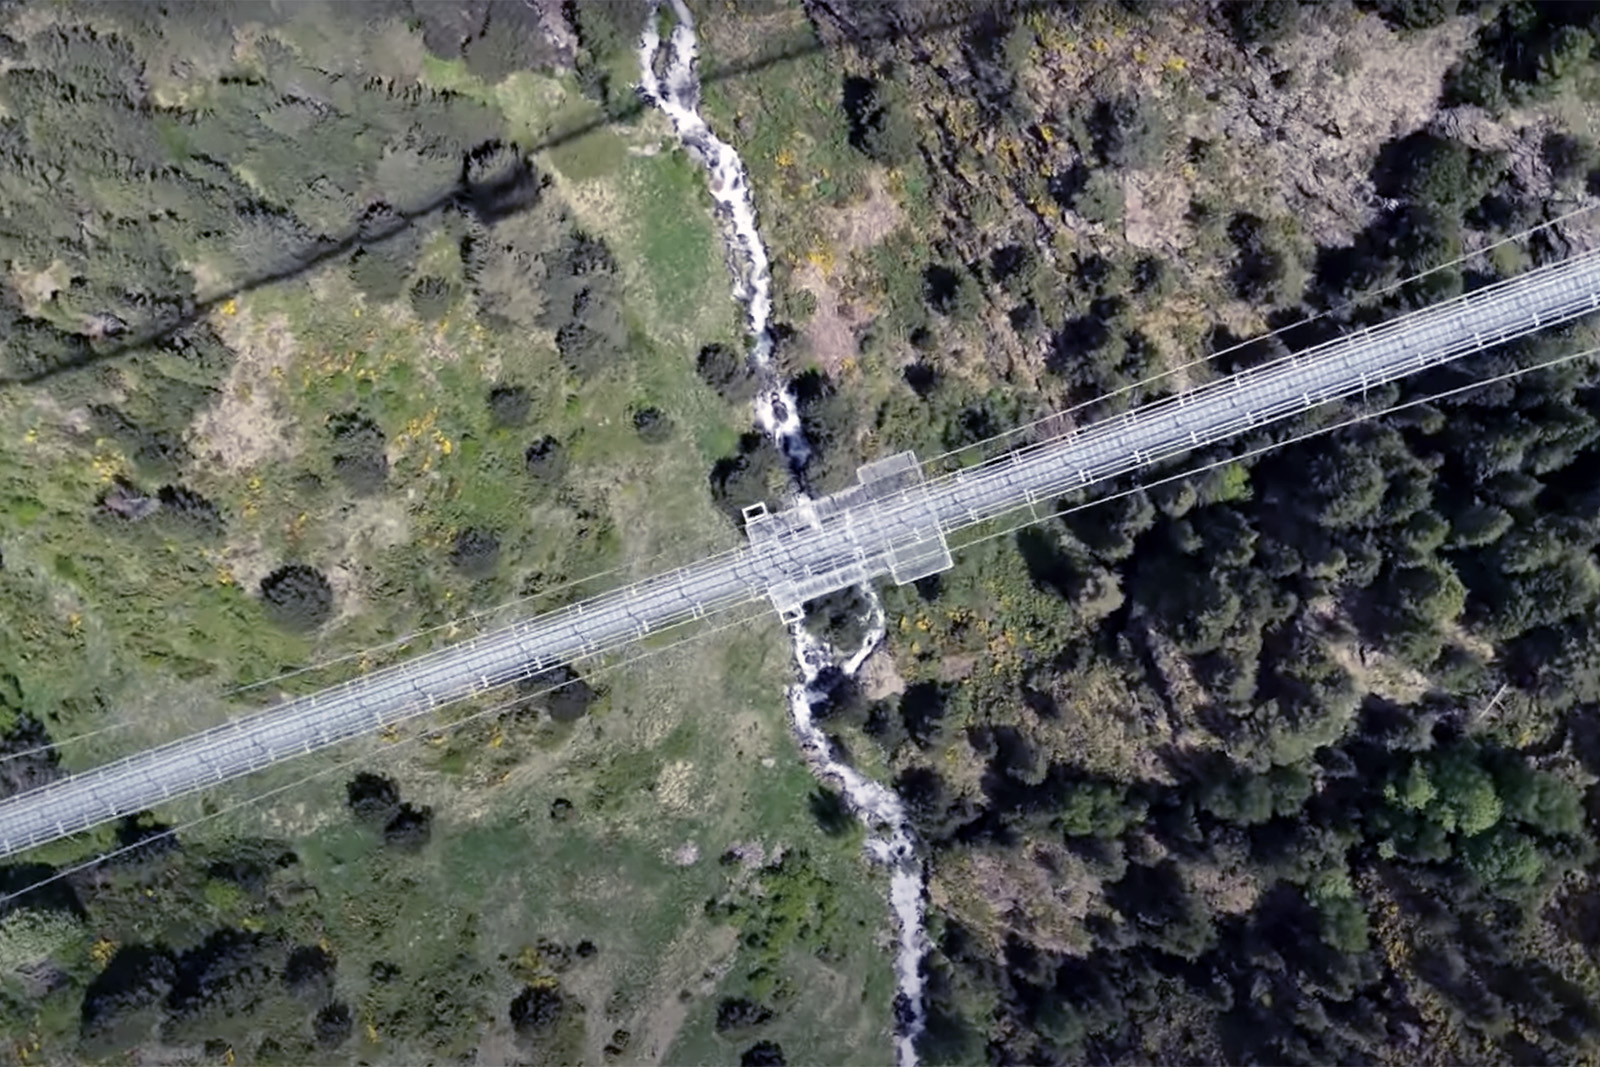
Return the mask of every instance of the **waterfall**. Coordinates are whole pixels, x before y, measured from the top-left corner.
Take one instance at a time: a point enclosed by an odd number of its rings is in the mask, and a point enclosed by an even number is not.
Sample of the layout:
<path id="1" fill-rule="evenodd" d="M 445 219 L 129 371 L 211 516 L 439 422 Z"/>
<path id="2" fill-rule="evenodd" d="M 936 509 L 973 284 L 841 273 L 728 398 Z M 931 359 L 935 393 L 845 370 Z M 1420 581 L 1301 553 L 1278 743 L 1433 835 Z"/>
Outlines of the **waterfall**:
<path id="1" fill-rule="evenodd" d="M 667 116 L 686 151 L 710 173 L 710 191 L 728 235 L 734 298 L 745 306 L 752 345 L 748 359 L 761 384 L 755 404 L 755 419 L 798 476 L 811 455 L 793 395 L 773 364 L 771 275 L 768 254 L 759 234 L 749 176 L 736 150 L 716 136 L 699 113 L 698 46 L 693 17 L 683 0 L 669 0 L 674 20 L 663 70 L 658 74 L 660 0 L 653 0 L 639 46 L 640 96 Z M 799 621 L 789 627 L 800 680 L 788 688 L 787 697 L 795 737 L 814 775 L 840 789 L 847 803 L 873 834 L 866 843 L 868 857 L 890 868 L 890 904 L 897 926 L 895 1025 L 897 1062 L 902 1067 L 916 1067 L 915 1043 L 925 1027 L 922 963 L 928 944 L 925 929 L 925 872 L 902 801 L 890 788 L 863 775 L 838 757 L 825 733 L 813 723 L 812 703 L 823 696 L 814 686 L 824 669 L 834 666 L 853 676 L 885 636 L 885 616 L 876 591 L 864 586 L 872 621 L 861 647 L 837 664 L 838 651 L 812 636 Z"/>

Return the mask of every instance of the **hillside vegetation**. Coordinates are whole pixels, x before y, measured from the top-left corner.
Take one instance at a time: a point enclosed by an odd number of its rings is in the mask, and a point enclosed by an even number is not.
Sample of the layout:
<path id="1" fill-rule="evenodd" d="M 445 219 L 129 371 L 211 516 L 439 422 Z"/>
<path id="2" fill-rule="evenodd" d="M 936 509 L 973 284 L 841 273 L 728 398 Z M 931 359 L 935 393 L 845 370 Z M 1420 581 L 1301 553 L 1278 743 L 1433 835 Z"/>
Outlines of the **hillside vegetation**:
<path id="1" fill-rule="evenodd" d="M 976 531 L 952 572 L 891 594 L 890 663 L 835 693 L 827 720 L 855 756 L 896 781 L 931 851 L 933 1021 L 922 1051 L 932 1062 L 1589 1062 L 1597 1052 L 1591 906 L 1596 871 L 1592 659 L 1597 602 L 1594 366 L 1580 360 L 1232 464 L 1228 455 L 1595 345 L 1592 323 L 1518 343 L 1170 467 L 1211 469 L 1019 531 Z M 1505 244 L 1528 227 L 1595 203 L 1596 25 L 1584 9 L 1550 4 L 1220 5 L 826 5 L 808 22 L 782 7 L 708 31 L 729 67 L 818 39 L 825 49 L 790 71 L 713 82 L 708 102 L 725 127 L 744 131 L 786 281 L 790 347 L 832 455 L 813 474 L 825 486 L 866 457 L 906 446 L 933 456 L 1074 403 L 1079 422 L 1454 295 L 1595 243 L 1593 214 Z"/>
<path id="2" fill-rule="evenodd" d="M 632 93 L 641 5 L 395 3 L 272 6 L 26 5 L 0 14 L 0 790 L 7 794 L 543 607 L 736 543 L 744 504 L 783 504 L 790 475 L 750 422 L 751 379 L 705 176 Z M 1600 396 L 1592 360 L 1575 361 L 1231 462 L 1315 428 L 1595 346 L 1593 322 L 1518 342 L 1183 461 L 1093 508 L 963 534 L 953 571 L 886 594 L 887 646 L 816 709 L 855 764 L 896 786 L 914 814 L 931 876 L 928 1062 L 1593 1062 L 1597 1057 L 1600 758 Z M 774 266 L 780 356 L 817 455 L 802 476 L 812 492 L 845 485 L 860 463 L 909 447 L 949 468 L 994 453 L 991 436 L 1075 404 L 1062 429 L 1594 247 L 1600 105 L 1599 21 L 1584 5 L 1420 0 L 1144 4 L 696 3 L 707 119 L 747 160 Z M 753 615 L 710 639 L 629 663 L 580 663 L 434 719 L 31 854 L 0 869 L 7 891 L 65 875 L 0 910 L 0 1027 L 17 1062 L 881 1062 L 894 1026 L 883 884 L 847 811 L 804 772 L 784 723 L 785 645 L 775 620 Z M 854 633 L 859 602 L 815 604 L 814 629 Z"/>

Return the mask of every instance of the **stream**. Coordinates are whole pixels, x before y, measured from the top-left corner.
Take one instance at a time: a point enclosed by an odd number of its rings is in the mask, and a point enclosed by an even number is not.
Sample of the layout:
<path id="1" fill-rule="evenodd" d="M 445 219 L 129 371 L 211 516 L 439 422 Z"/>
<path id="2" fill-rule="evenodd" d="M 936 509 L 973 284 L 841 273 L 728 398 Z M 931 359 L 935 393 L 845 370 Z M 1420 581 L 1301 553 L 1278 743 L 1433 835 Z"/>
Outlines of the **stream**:
<path id="1" fill-rule="evenodd" d="M 651 0 L 649 16 L 638 47 L 641 97 L 666 115 L 686 152 L 709 172 L 709 188 L 728 239 L 734 298 L 745 306 L 751 345 L 748 360 L 761 385 L 755 404 L 755 420 L 787 461 L 796 483 L 811 453 L 793 395 L 773 362 L 771 265 L 758 229 L 748 174 L 736 149 L 715 135 L 699 112 L 698 42 L 694 20 L 684 0 L 669 0 L 673 24 L 660 72 L 662 0 Z M 895 1022 L 896 1056 L 899 1067 L 916 1067 L 915 1043 L 926 1025 L 921 963 L 928 946 L 925 928 L 925 872 L 903 804 L 892 789 L 867 777 L 839 758 L 826 734 L 813 721 L 813 704 L 827 698 L 816 683 L 830 666 L 853 676 L 885 636 L 885 615 L 876 591 L 869 586 L 861 589 L 870 607 L 868 632 L 860 647 L 847 655 L 813 636 L 800 620 L 789 627 L 799 678 L 786 693 L 794 735 L 811 770 L 817 778 L 840 789 L 850 809 L 868 826 L 867 855 L 890 871 L 890 903 L 897 930 Z"/>

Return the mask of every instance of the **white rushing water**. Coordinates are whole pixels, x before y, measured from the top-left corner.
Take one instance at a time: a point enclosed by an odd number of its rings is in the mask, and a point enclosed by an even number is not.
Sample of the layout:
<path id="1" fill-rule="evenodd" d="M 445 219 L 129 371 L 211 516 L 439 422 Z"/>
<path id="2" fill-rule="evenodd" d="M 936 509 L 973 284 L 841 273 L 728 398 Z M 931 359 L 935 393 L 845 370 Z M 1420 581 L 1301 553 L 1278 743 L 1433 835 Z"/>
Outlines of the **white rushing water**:
<path id="1" fill-rule="evenodd" d="M 656 73 L 656 61 L 661 45 L 658 21 L 660 0 L 653 0 L 639 47 L 641 78 L 639 89 L 645 100 L 665 113 L 690 156 L 710 171 L 710 192 L 731 236 L 735 299 L 746 306 L 748 327 L 754 343 L 748 359 L 763 382 L 755 404 L 758 422 L 797 470 L 810 455 L 793 396 L 773 367 L 771 276 L 767 252 L 759 234 L 747 171 L 736 149 L 716 136 L 699 113 L 698 46 L 693 17 L 682 0 L 671 0 L 675 21 L 670 37 L 668 58 L 662 75 Z"/>
<path id="2" fill-rule="evenodd" d="M 772 307 L 770 263 L 756 224 L 756 213 L 747 172 L 736 150 L 716 136 L 699 113 L 698 46 L 693 17 L 683 0 L 669 0 L 674 20 L 664 69 L 658 74 L 660 0 L 653 0 L 639 47 L 641 96 L 667 115 L 687 152 L 710 172 L 710 191 L 729 234 L 735 298 L 746 306 L 748 325 L 753 341 L 749 359 L 762 384 L 754 408 L 758 422 L 798 475 L 810 454 L 793 396 L 774 365 L 770 325 Z M 863 587 L 871 612 L 871 626 L 860 648 L 838 663 L 838 651 L 815 639 L 799 621 L 789 627 L 800 679 L 788 689 L 787 697 L 795 736 L 814 775 L 839 787 L 849 806 L 875 834 L 867 841 L 868 856 L 890 868 L 890 901 L 897 927 L 895 1029 L 899 1067 L 916 1067 L 915 1043 L 926 1025 L 921 964 L 928 945 L 924 924 L 925 873 L 902 802 L 892 789 L 861 774 L 839 758 L 826 734 L 813 722 L 813 702 L 826 697 L 815 686 L 822 673 L 832 665 L 853 676 L 885 636 L 884 612 L 874 589 Z"/>

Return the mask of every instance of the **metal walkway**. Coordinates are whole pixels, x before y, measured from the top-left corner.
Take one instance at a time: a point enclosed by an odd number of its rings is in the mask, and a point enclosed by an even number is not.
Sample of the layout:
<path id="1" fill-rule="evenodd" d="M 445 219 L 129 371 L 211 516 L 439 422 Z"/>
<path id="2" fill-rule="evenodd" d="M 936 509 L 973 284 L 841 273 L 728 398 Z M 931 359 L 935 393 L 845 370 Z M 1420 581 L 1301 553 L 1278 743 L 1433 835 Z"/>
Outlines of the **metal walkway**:
<path id="1" fill-rule="evenodd" d="M 583 601 L 123 759 L 0 802 L 0 856 L 11 855 L 200 789 L 401 721 L 571 660 L 621 647 L 652 632 L 767 597 L 786 619 L 796 618 L 806 600 L 886 575 L 904 583 L 949 567 L 948 534 L 1275 421 L 1600 309 L 1600 253 L 1587 253 L 1304 352 L 1248 370 L 930 481 L 909 452 L 867 465 L 852 489 L 773 514 L 758 506 L 746 513 L 751 542 L 747 547 Z"/>

